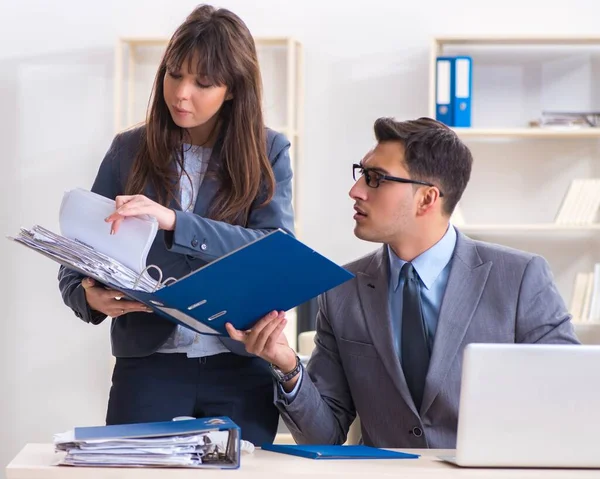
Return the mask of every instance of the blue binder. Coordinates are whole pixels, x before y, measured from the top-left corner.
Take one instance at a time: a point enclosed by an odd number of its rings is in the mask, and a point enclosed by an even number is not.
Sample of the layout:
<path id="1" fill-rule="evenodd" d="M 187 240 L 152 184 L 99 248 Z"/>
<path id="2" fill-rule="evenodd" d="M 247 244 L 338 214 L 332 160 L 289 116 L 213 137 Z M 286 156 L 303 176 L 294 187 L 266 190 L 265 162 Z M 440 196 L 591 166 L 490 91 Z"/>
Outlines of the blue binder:
<path id="1" fill-rule="evenodd" d="M 175 282 L 152 293 L 121 289 L 124 294 L 147 305 L 166 318 L 202 334 L 227 335 L 224 323 L 231 322 L 237 329 L 245 330 L 250 328 L 267 313 L 274 310 L 289 310 L 354 277 L 354 275 L 313 250 L 282 230 L 276 230 L 204 266 Z"/>
<path id="2" fill-rule="evenodd" d="M 139 439 L 160 438 L 208 433 L 212 431 L 228 431 L 229 435 L 225 447 L 224 453 L 217 461 L 206 462 L 193 466 L 185 466 L 198 468 L 213 467 L 224 469 L 236 469 L 240 467 L 241 428 L 229 418 L 224 417 L 210 417 L 195 419 L 172 421 L 88 427 L 74 427 L 74 443 L 83 443 L 95 440 Z"/>
<path id="3" fill-rule="evenodd" d="M 74 436 L 76 442 L 80 442 L 96 440 L 161 437 L 174 436 L 212 431 L 237 431 L 239 436 L 240 427 L 229 418 L 224 417 L 210 417 L 194 419 L 158 422 L 125 424 L 104 426 L 78 427 L 74 427 Z"/>
<path id="4" fill-rule="evenodd" d="M 436 63 L 436 120 L 437 120 L 449 126 L 454 126 L 454 106 L 453 101 L 455 88 L 454 83 L 455 77 L 454 73 L 455 67 L 455 57 L 438 57 Z"/>
<path id="5" fill-rule="evenodd" d="M 265 444 L 260 447 L 264 450 L 298 456 L 313 459 L 414 459 L 419 457 L 419 455 L 387 450 L 361 445 L 293 445 Z"/>
<path id="6" fill-rule="evenodd" d="M 239 330 L 249 329 L 262 317 L 273 310 L 287 311 L 354 277 L 354 275 L 318 253 L 282 230 L 275 230 L 244 246 L 151 293 L 130 289 L 94 274 L 63 258 L 26 243 L 22 244 L 63 265 L 123 293 L 127 297 L 145 304 L 158 314 L 197 333 L 226 336 L 225 323 L 230 322 Z"/>
<path id="7" fill-rule="evenodd" d="M 456 56 L 454 62 L 454 82 L 452 103 L 453 111 L 453 126 L 458 127 L 471 127 L 471 107 L 472 85 L 472 58 L 467 56 Z"/>

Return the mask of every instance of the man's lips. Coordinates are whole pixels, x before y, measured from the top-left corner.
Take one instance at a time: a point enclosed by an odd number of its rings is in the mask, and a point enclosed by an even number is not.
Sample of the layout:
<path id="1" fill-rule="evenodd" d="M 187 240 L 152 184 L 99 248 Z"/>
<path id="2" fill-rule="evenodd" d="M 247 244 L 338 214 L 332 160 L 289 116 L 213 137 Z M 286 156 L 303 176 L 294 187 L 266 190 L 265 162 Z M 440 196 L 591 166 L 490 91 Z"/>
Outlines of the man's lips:
<path id="1" fill-rule="evenodd" d="M 353 219 L 357 220 L 358 221 L 362 219 L 367 217 L 367 214 L 362 209 L 357 206 L 354 206 L 355 213 L 353 217 Z"/>
<path id="2" fill-rule="evenodd" d="M 366 213 L 362 209 L 357 206 L 354 206 L 354 210 L 355 210 L 357 214 L 364 216 L 366 216 Z"/>

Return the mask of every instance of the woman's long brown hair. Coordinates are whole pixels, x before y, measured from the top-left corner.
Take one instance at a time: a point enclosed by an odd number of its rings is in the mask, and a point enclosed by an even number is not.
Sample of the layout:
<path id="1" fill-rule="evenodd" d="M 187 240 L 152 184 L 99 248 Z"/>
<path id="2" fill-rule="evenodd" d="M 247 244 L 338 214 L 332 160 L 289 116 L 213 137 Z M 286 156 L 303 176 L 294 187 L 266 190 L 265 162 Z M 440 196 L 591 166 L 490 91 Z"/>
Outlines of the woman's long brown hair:
<path id="1" fill-rule="evenodd" d="M 218 115 L 218 139 L 215 147 L 220 149 L 218 174 L 220 186 L 209 209 L 209 218 L 234 224 L 246 225 L 251 206 L 259 197 L 259 206 L 267 204 L 273 196 L 275 181 L 272 169 L 266 153 L 266 136 L 262 111 L 262 84 L 254 40 L 244 22 L 230 11 L 202 4 L 194 10 L 177 30 L 169 42 L 156 75 L 142 142 L 126 185 L 126 194 L 142 194 L 147 186 L 151 187 L 159 203 L 166 206 L 178 198 L 178 184 L 183 165 L 181 151 L 187 132 L 173 122 L 163 96 L 163 80 L 167 70 L 177 71 L 193 59 L 198 59 L 197 69 L 215 85 L 225 85 L 233 98 L 224 103 Z"/>

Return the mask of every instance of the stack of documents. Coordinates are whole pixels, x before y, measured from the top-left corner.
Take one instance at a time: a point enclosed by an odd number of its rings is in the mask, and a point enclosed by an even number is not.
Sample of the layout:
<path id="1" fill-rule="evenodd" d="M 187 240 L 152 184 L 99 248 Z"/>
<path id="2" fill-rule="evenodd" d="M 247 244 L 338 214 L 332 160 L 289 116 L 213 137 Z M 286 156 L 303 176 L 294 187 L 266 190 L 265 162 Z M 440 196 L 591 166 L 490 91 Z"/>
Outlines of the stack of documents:
<path id="1" fill-rule="evenodd" d="M 127 218 L 122 223 L 117 235 L 110 235 L 111 224 L 103 220 L 115 211 L 115 201 L 81 188 L 64 193 L 59 215 L 60 235 L 38 225 L 30 229 L 21 228 L 20 233 L 11 239 L 27 246 L 82 274 L 92 277 L 107 285 L 147 292 L 152 292 L 160 286 L 146 271 L 146 259 L 157 232 L 158 226 L 156 219 L 148 216 Z"/>
<path id="2" fill-rule="evenodd" d="M 538 123 L 540 127 L 551 128 L 570 128 L 572 129 L 581 128 L 600 127 L 600 112 L 594 111 L 542 111 L 542 116 Z"/>
<path id="3" fill-rule="evenodd" d="M 80 428 L 54 436 L 55 447 L 57 451 L 67 451 L 60 464 L 74 466 L 115 467 L 186 467 L 209 468 L 239 468 L 240 444 L 240 429 L 228 417 L 215 417 L 189 420 L 123 425 Z"/>

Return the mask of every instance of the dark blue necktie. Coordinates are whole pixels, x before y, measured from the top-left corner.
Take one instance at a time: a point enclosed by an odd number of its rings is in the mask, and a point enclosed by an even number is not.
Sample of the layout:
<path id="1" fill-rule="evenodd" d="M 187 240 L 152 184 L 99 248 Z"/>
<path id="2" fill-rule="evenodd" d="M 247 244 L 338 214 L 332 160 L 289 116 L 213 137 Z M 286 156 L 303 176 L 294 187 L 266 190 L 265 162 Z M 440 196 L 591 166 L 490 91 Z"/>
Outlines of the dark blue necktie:
<path id="1" fill-rule="evenodd" d="M 421 300 L 419 279 L 411 263 L 405 263 L 402 268 L 400 275 L 404 280 L 402 314 L 401 341 L 401 363 L 406 381 L 416 407 L 419 411 L 422 402 L 426 376 L 429 365 L 430 353 L 427 338 L 427 334 L 423 317 Z"/>

